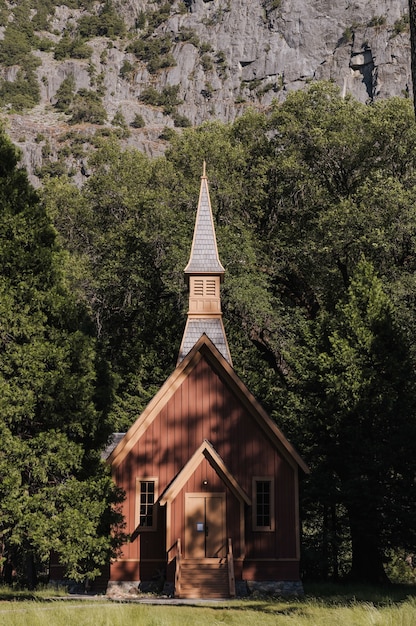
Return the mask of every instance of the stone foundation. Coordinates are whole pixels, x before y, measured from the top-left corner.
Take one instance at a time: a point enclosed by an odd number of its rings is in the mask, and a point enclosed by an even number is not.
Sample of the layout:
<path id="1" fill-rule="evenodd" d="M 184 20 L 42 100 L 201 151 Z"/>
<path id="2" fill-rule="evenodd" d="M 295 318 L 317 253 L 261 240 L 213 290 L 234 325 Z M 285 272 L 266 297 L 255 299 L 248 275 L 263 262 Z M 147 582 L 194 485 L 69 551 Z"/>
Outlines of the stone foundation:
<path id="1" fill-rule="evenodd" d="M 299 597 L 304 595 L 303 585 L 301 581 L 242 581 L 246 584 L 248 595 L 256 595 L 260 596 L 264 595 L 275 596 L 284 596 L 282 597 L 294 596 Z M 237 581 L 236 586 L 237 588 Z"/>
<path id="2" fill-rule="evenodd" d="M 117 598 L 120 597 L 132 596 L 140 594 L 140 581 L 108 581 L 106 593 L 109 597 Z"/>
<path id="3" fill-rule="evenodd" d="M 246 597 L 250 596 L 257 597 L 265 596 L 296 597 L 300 597 L 304 595 L 303 585 L 301 581 L 247 581 L 235 581 L 237 597 Z M 166 597 L 174 597 L 174 587 L 173 583 L 165 583 L 162 593 L 160 594 L 160 590 L 155 589 L 155 583 L 151 581 L 109 581 L 107 588 L 107 595 L 112 598 L 126 598 L 146 594 L 159 595 Z"/>

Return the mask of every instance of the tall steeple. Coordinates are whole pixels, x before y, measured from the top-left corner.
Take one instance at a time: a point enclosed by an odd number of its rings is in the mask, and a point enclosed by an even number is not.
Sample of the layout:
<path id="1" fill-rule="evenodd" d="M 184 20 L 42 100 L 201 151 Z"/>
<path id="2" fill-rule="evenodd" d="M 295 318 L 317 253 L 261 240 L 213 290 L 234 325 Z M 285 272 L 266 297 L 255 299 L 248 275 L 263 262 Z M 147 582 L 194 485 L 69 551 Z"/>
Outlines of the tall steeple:
<path id="1" fill-rule="evenodd" d="M 204 333 L 208 336 L 227 361 L 232 364 L 231 356 L 229 350 L 222 319 L 220 295 L 220 287 L 225 271 L 219 259 L 206 173 L 206 167 L 204 161 L 192 247 L 189 261 L 184 271 L 188 280 L 189 290 L 189 305 L 187 321 L 178 357 L 179 364 Z"/>

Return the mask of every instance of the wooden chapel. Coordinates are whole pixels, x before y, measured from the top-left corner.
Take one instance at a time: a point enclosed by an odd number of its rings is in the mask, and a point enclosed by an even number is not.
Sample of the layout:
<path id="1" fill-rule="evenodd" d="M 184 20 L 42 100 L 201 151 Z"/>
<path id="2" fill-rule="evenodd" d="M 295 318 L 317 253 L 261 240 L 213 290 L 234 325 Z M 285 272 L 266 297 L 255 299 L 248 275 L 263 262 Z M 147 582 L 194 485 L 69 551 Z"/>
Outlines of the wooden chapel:
<path id="1" fill-rule="evenodd" d="M 123 511 L 132 540 L 123 547 L 122 555 L 110 565 L 108 589 L 132 586 L 145 589 L 156 579 L 163 579 L 165 591 L 176 597 L 231 597 L 265 585 L 276 591 L 285 589 L 298 594 L 302 589 L 299 570 L 300 544 L 298 494 L 299 472 L 309 472 L 305 463 L 234 371 L 222 318 L 220 292 L 225 270 L 219 260 L 207 178 L 204 164 L 191 253 L 185 272 L 189 287 L 189 310 L 176 368 L 130 429 L 118 441 L 108 458 L 116 482 L 126 493 Z"/>

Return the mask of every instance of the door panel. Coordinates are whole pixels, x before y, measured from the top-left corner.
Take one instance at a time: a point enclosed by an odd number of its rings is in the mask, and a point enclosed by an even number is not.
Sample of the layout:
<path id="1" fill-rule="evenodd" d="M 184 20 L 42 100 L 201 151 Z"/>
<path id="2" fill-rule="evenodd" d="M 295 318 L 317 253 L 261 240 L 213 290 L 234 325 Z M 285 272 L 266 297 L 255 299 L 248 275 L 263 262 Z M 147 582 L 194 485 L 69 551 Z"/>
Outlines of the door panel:
<path id="1" fill-rule="evenodd" d="M 203 497 L 189 497 L 191 494 L 186 494 L 185 514 L 186 522 L 185 530 L 186 556 L 194 558 L 205 558 L 205 501 Z"/>
<path id="2" fill-rule="evenodd" d="M 206 512 L 206 557 L 217 557 L 225 555 L 225 551 L 223 555 L 223 553 L 225 546 L 225 532 L 224 523 L 225 519 L 224 510 L 225 512 L 224 499 L 221 493 L 210 497 L 205 500 Z"/>
<path id="3" fill-rule="evenodd" d="M 226 552 L 225 537 L 225 493 L 213 493 L 209 494 L 203 493 L 187 493 L 185 496 L 185 554 L 187 558 L 216 558 L 225 556 Z"/>

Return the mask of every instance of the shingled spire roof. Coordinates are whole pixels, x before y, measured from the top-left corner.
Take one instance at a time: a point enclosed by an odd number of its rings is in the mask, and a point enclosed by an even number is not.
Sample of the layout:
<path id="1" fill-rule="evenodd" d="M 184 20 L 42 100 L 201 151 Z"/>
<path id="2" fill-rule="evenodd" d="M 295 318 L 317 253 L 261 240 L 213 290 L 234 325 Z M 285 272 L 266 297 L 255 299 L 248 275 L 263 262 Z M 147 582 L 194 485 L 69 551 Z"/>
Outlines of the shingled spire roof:
<path id="1" fill-rule="evenodd" d="M 185 274 L 197 274 L 216 273 L 223 274 L 225 271 L 219 259 L 216 240 L 214 224 L 208 188 L 208 180 L 206 174 L 206 167 L 204 161 L 203 168 L 203 174 L 201 178 L 201 185 L 192 248 L 189 262 L 185 270 Z"/>
<path id="2" fill-rule="evenodd" d="M 225 271 L 219 259 L 207 179 L 204 162 L 193 241 L 189 262 L 184 271 L 189 280 L 189 307 L 187 321 L 178 358 L 178 364 L 183 360 L 203 334 L 207 335 L 225 359 L 231 364 L 232 363 L 222 319 L 220 296 L 220 283 Z"/>

